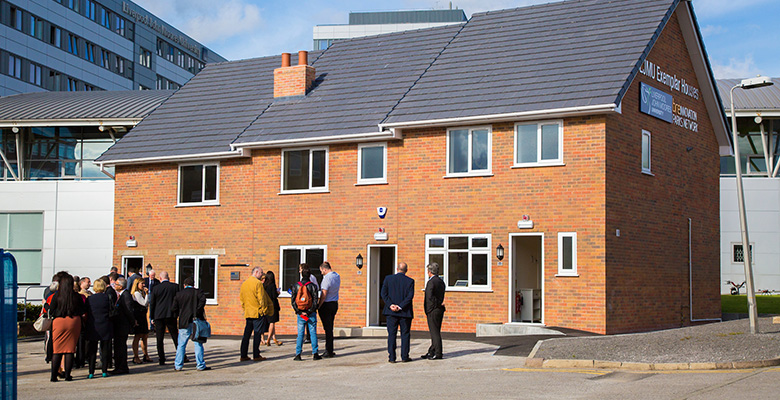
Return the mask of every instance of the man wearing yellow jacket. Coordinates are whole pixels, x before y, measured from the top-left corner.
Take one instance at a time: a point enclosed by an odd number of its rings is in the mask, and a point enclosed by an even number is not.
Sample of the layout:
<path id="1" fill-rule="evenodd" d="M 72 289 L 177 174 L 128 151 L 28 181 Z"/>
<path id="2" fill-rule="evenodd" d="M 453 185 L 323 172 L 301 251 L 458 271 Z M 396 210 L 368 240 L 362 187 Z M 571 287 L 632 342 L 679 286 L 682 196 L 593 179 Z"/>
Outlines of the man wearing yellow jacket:
<path id="1" fill-rule="evenodd" d="M 254 267 L 250 276 L 246 281 L 242 283 L 240 290 L 240 299 L 246 321 L 245 329 L 243 335 L 240 351 L 240 361 L 259 361 L 266 360 L 260 355 L 259 348 L 263 333 L 267 328 L 267 317 L 274 315 L 274 308 L 270 298 L 266 292 L 260 279 L 263 274 L 263 270 L 258 267 Z M 252 334 L 254 331 L 253 346 L 253 358 L 248 358 L 248 352 L 249 338 Z"/>

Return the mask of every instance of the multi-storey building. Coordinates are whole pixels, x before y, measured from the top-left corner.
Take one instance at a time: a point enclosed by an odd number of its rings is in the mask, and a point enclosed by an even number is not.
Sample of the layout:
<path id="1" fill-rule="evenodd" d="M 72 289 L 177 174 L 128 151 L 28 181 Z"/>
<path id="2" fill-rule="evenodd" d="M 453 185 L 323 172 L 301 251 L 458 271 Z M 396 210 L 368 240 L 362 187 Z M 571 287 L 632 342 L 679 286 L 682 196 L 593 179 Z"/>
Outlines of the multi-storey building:
<path id="1" fill-rule="evenodd" d="M 748 90 L 736 89 L 734 93 L 734 106 L 739 136 L 739 158 L 742 166 L 749 236 L 752 255 L 755 289 L 763 293 L 780 291 L 780 201 L 780 180 L 777 176 L 780 172 L 780 89 L 780 79 L 775 78 L 773 86 Z M 721 249 L 722 293 L 729 293 L 732 285 L 726 282 L 731 281 L 738 285 L 745 280 L 743 245 L 739 220 L 735 173 L 736 169 L 733 156 L 723 156 L 721 160 Z M 731 118 L 730 89 L 739 83 L 739 79 L 724 79 L 717 81 L 721 96 L 726 104 L 725 111 Z M 745 293 L 746 289 L 742 286 L 740 293 Z"/>
<path id="2" fill-rule="evenodd" d="M 723 111 L 690 0 L 634 0 L 606 3 L 594 0 L 576 0 L 473 15 L 467 23 L 339 41 L 324 50 L 281 60 L 276 56 L 209 65 L 96 161 L 103 168 L 115 167 L 114 265 L 132 257 L 170 272 L 177 283 L 190 276 L 205 293 L 214 332 L 239 334 L 245 325 L 238 298 L 239 286 L 255 265 L 276 272 L 283 297 L 298 277 L 299 262 L 315 266 L 327 259 L 342 276 L 337 326 L 360 329 L 382 326 L 380 286 L 399 261 L 406 261 L 419 290 L 425 285 L 425 264 L 439 262 L 447 287 L 445 331 L 474 331 L 484 324 L 525 324 L 558 326 L 604 333 L 629 332 L 679 326 L 720 317 L 720 271 L 718 195 L 719 156 L 731 152 Z M 294 331 L 293 312 L 283 306 L 281 328 L 286 333 Z M 415 315 L 423 315 L 421 295 L 414 300 Z M 425 329 L 424 318 L 416 318 L 413 329 Z"/>
<path id="3" fill-rule="evenodd" d="M 459 9 L 450 10 L 424 10 L 402 11 L 368 12 L 350 12 L 348 25 L 339 24 L 318 25 L 313 28 L 314 50 L 324 50 L 335 41 L 358 37 L 442 26 L 462 23 L 467 20 L 464 11 Z"/>
<path id="4" fill-rule="evenodd" d="M 37 91 L 60 91 L 176 89 L 185 83 L 207 63 L 225 61 L 222 57 L 129 0 L 0 0 L 0 65 L 0 96 Z"/>

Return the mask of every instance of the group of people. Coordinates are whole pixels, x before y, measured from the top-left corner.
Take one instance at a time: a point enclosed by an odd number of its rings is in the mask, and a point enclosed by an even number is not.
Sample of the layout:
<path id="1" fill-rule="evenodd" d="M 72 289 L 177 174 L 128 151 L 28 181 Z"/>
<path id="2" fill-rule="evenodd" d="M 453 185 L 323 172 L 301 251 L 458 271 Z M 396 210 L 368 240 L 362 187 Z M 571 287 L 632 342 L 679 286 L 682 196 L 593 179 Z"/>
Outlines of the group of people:
<path id="1" fill-rule="evenodd" d="M 303 342 L 311 342 L 313 360 L 335 357 L 333 332 L 335 317 L 338 311 L 340 278 L 327 261 L 318 266 L 323 278 L 320 284 L 306 263 L 299 264 L 300 281 L 294 284 L 291 289 L 291 306 L 296 315 L 298 332 L 294 360 L 301 361 Z M 275 323 L 279 321 L 280 305 L 278 300 L 279 290 L 275 284 L 273 272 L 269 271 L 264 273 L 261 267 L 255 267 L 247 280 L 242 283 L 240 290 L 240 299 L 246 322 L 240 349 L 240 361 L 261 361 L 265 359 L 260 353 L 260 346 L 263 341 L 263 332 L 268 332 L 267 346 L 272 338 L 278 346 L 282 344 L 275 338 Z M 318 312 L 325 332 L 326 342 L 326 351 L 320 356 L 317 335 L 317 318 Z M 254 333 L 252 358 L 248 357 L 249 338 Z"/>
<path id="2" fill-rule="evenodd" d="M 90 279 L 75 277 L 64 271 L 57 273 L 44 294 L 43 314 L 52 320 L 51 331 L 46 333 L 47 362 L 51 362 L 51 382 L 57 382 L 61 377 L 70 382 L 73 368 L 87 363 L 89 368 L 88 379 L 95 377 L 98 347 L 100 351 L 101 372 L 103 376 L 129 374 L 127 343 L 129 336 L 134 335 L 132 346 L 134 365 L 152 361 L 147 348 L 151 320 L 156 329 L 158 357 L 160 365 L 166 364 L 163 338 L 167 328 L 176 347 L 175 368 L 180 371 L 187 360 L 185 349 L 191 333 L 190 325 L 195 317 L 204 318 L 206 298 L 202 290 L 194 288 L 192 277 L 184 279 L 183 288 L 169 281 L 168 273 L 163 271 L 157 280 L 155 270 L 149 269 L 144 279 L 137 270 L 126 278 L 114 267 L 109 274 L 99 278 L 92 283 Z M 196 343 L 195 353 L 198 370 L 208 370 L 203 359 L 202 344 Z M 143 359 L 139 353 L 139 343 L 143 352 Z"/>
<path id="3" fill-rule="evenodd" d="M 180 371 L 188 360 L 185 351 L 193 333 L 193 319 L 205 319 L 206 295 L 201 289 L 195 288 L 192 276 L 185 278 L 181 285 L 171 282 L 167 271 L 160 272 L 160 277 L 148 266 L 145 279 L 135 270 L 127 279 L 113 267 L 110 274 L 100 277 L 92 283 L 90 279 L 74 277 L 64 271 L 56 274 L 46 292 L 43 313 L 52 319 L 52 329 L 47 334 L 47 361 L 51 361 L 51 382 L 57 382 L 60 377 L 70 382 L 74 365 L 89 364 L 89 379 L 94 377 L 99 347 L 102 377 L 129 373 L 127 346 L 129 335 L 133 334 L 133 364 L 152 362 L 147 346 L 150 324 L 155 334 L 159 365 L 166 365 L 164 338 L 167 329 L 176 349 L 174 369 Z M 340 277 L 326 260 L 318 267 L 323 281 L 318 281 L 306 262 L 299 265 L 300 281 L 295 283 L 290 290 L 291 307 L 296 315 L 297 333 L 294 361 L 302 361 L 303 344 L 310 341 L 313 360 L 334 357 L 334 323 L 338 308 Z M 260 345 L 283 344 L 276 337 L 275 327 L 281 311 L 279 292 L 273 273 L 256 266 L 240 288 L 240 300 L 246 322 L 240 348 L 240 361 L 261 361 L 266 359 L 260 355 Z M 410 361 L 410 333 L 413 314 L 414 280 L 406 275 L 408 268 L 406 263 L 399 263 L 396 274 L 386 276 L 381 289 L 381 297 L 385 304 L 383 311 L 387 321 L 389 362 L 396 363 L 396 339 L 399 328 L 401 336 L 401 362 Z M 426 268 L 429 279 L 426 285 L 424 306 L 432 343 L 422 358 L 433 360 L 442 359 L 441 327 L 445 310 L 444 301 L 446 286 L 439 276 L 439 264 L 431 263 Z M 205 364 L 203 343 L 193 340 L 197 371 L 211 370 Z M 325 351 L 320 355 L 317 337 L 317 323 L 318 315 L 325 333 Z M 249 355 L 249 338 L 254 333 L 251 359 Z M 144 357 L 139 355 L 139 343 Z"/>

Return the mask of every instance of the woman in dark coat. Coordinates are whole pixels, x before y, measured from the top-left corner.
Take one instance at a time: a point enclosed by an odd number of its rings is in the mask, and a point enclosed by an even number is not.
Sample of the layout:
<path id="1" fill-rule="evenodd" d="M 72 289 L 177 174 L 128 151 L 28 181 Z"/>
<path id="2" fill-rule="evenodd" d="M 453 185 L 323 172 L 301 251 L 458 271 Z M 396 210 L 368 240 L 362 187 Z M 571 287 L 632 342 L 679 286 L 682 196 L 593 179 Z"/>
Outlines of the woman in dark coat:
<path id="1" fill-rule="evenodd" d="M 98 342 L 100 345 L 100 353 L 102 372 L 102 377 L 107 377 L 111 353 L 110 347 L 113 334 L 113 327 L 110 317 L 110 311 L 113 305 L 107 293 L 105 293 L 106 285 L 103 280 L 96 280 L 93 288 L 96 293 L 88 297 L 86 302 L 87 310 L 86 338 L 88 342 L 87 358 L 89 363 L 89 372 L 88 379 L 93 378 L 96 362 L 96 357 Z"/>
<path id="2" fill-rule="evenodd" d="M 280 305 L 278 299 L 279 293 L 275 281 L 275 274 L 271 271 L 267 271 L 264 275 L 262 280 L 263 282 L 264 288 L 269 297 L 272 301 L 274 309 L 274 315 L 268 318 L 268 338 L 263 342 L 269 347 L 272 339 L 278 346 L 282 346 L 282 342 L 277 340 L 275 333 L 275 325 L 280 319 L 279 312 L 280 314 Z"/>
<path id="3" fill-rule="evenodd" d="M 58 370 L 59 365 L 64 361 L 64 372 L 66 381 L 72 381 L 71 372 L 74 362 L 74 358 L 82 324 L 82 317 L 86 311 L 83 297 L 75 291 L 73 277 L 66 272 L 60 272 L 59 290 L 52 297 L 49 316 L 53 317 L 52 330 L 53 357 L 51 367 L 51 382 L 57 382 Z"/>

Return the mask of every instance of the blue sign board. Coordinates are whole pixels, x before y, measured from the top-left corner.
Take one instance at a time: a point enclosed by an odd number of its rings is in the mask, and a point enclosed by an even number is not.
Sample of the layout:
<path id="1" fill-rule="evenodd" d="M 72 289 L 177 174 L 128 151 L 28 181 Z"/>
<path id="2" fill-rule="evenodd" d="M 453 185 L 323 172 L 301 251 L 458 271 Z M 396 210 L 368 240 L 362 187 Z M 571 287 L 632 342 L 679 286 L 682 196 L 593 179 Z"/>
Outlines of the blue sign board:
<path id="1" fill-rule="evenodd" d="M 640 111 L 644 113 L 665 121 L 671 123 L 673 119 L 673 96 L 644 83 L 641 83 L 640 88 Z"/>

